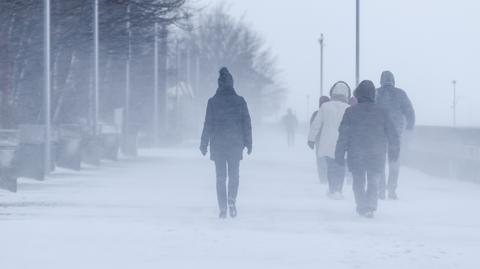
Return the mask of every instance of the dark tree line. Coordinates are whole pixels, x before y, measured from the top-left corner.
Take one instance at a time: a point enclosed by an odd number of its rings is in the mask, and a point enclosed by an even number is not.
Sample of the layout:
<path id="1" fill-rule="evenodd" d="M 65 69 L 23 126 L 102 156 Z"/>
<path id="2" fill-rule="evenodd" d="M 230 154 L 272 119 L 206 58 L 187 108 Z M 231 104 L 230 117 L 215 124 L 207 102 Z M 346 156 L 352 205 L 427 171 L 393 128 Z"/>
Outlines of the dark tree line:
<path id="1" fill-rule="evenodd" d="M 194 130 L 198 127 L 206 100 L 216 89 L 216 78 L 219 67 L 228 65 L 236 77 L 237 87 L 250 102 L 257 119 L 278 109 L 283 97 L 284 90 L 277 81 L 278 73 L 275 61 L 261 38 L 241 20 L 232 19 L 225 7 L 219 6 L 212 9 L 199 9 L 187 0 L 99 0 L 100 87 L 100 121 L 113 123 L 116 109 L 126 108 L 127 62 L 130 67 L 130 112 L 126 120 L 149 132 L 153 126 L 154 52 L 155 32 L 159 41 L 158 69 L 160 116 L 160 125 L 173 132 L 183 129 Z M 1 0 L 0 5 L 0 128 L 15 128 L 20 124 L 30 123 L 39 124 L 43 123 L 44 65 L 44 0 Z M 52 120 L 54 124 L 90 123 L 93 111 L 94 37 L 93 14 L 94 0 L 51 0 L 52 86 Z"/>
<path id="2" fill-rule="evenodd" d="M 5 0 L 0 2 L 0 81 L 1 115 L 0 121 L 2 128 L 12 128 L 23 123 L 41 123 L 43 111 L 44 60 L 44 2 L 37 0 Z M 154 24 L 157 23 L 163 30 L 162 38 L 167 39 L 166 27 L 173 24 L 180 25 L 190 16 L 190 11 L 186 4 L 186 0 L 99 0 L 100 21 L 101 118 L 105 121 L 112 120 L 113 110 L 124 106 L 125 69 L 130 43 L 131 47 L 131 59 L 153 59 Z M 93 69 L 93 0 L 51 0 L 52 50 L 52 115 L 54 123 L 69 123 L 88 119 L 91 112 Z M 132 69 L 131 77 L 135 78 L 153 72 L 151 67 L 147 73 L 141 69 L 144 64 Z M 128 22 L 131 28 L 127 29 Z M 163 50 L 166 55 L 166 46 Z"/>

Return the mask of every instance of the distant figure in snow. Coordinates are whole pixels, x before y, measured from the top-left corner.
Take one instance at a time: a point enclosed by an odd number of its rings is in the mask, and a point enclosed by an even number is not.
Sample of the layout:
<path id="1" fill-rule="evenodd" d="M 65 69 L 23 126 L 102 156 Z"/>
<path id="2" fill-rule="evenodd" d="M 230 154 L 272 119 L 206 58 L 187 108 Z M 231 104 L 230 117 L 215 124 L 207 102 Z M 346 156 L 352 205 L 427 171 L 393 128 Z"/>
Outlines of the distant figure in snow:
<path id="1" fill-rule="evenodd" d="M 291 109 L 287 109 L 287 113 L 282 119 L 282 121 L 284 125 L 287 136 L 287 145 L 290 147 L 294 146 L 295 140 L 295 136 L 296 130 L 298 126 L 298 122 L 297 117 L 296 117 Z"/>
<path id="2" fill-rule="evenodd" d="M 375 85 L 369 80 L 361 82 L 354 93 L 358 100 L 358 104 L 347 109 L 343 117 L 339 130 L 339 136 L 336 147 L 335 156 L 336 161 L 342 166 L 345 162 L 345 154 L 347 154 L 347 161 L 349 169 L 353 175 L 353 187 L 358 215 L 372 219 L 377 208 L 378 196 L 378 182 L 385 167 L 387 151 L 388 150 L 389 161 L 394 162 L 398 160 L 400 148 L 400 142 L 398 133 L 393 123 L 385 110 L 375 103 Z"/>
<path id="3" fill-rule="evenodd" d="M 315 153 L 316 158 L 317 170 L 320 183 L 325 184 L 328 182 L 327 179 L 327 169 L 326 158 Z M 311 127 L 317 116 L 319 111 L 323 104 L 331 100 L 328 96 L 321 96 L 319 100 L 319 110 L 315 111 L 312 115 L 310 119 L 310 127 Z M 315 147 L 318 148 L 319 144 L 320 132 L 317 136 L 315 142 Z"/>
<path id="4" fill-rule="evenodd" d="M 395 87 L 395 82 L 394 75 L 389 71 L 384 71 L 381 76 L 381 87 L 377 91 L 377 104 L 385 110 L 386 110 L 389 116 L 393 122 L 401 140 L 404 129 L 413 130 L 415 123 L 415 112 L 411 102 L 405 91 Z M 388 184 L 385 169 L 383 171 L 379 187 L 379 199 L 386 199 L 386 192 L 388 189 L 388 198 L 392 200 L 397 200 L 398 198 L 396 190 L 398 185 L 399 169 L 400 164 L 398 160 L 389 162 L 389 167 Z"/>
<path id="5" fill-rule="evenodd" d="M 250 114 L 245 99 L 236 93 L 234 87 L 234 80 L 228 69 L 224 67 L 220 71 L 220 75 L 218 81 L 218 88 L 215 95 L 209 99 L 207 107 L 204 125 L 201 140 L 200 150 L 204 157 L 210 144 L 210 159 L 215 162 L 216 172 L 216 180 L 217 196 L 220 213 L 219 217 L 223 219 L 227 217 L 227 208 L 231 217 L 235 218 L 237 214 L 236 202 L 239 184 L 239 170 L 240 162 L 243 157 L 243 152 L 246 148 L 249 155 L 252 153 L 252 131 Z M 228 190 L 227 187 L 227 173 L 228 175 Z"/>
<path id="6" fill-rule="evenodd" d="M 330 198 L 340 200 L 338 199 L 343 199 L 343 188 L 345 177 L 345 167 L 335 162 L 335 148 L 338 137 L 338 129 L 346 109 L 350 106 L 347 103 L 351 95 L 351 90 L 347 83 L 342 81 L 339 81 L 333 85 L 330 91 L 330 101 L 323 104 L 320 109 L 311 126 L 308 138 L 308 146 L 312 149 L 316 148 L 317 157 L 326 159 L 327 167 L 327 175 L 329 186 L 329 190 L 328 194 Z"/>

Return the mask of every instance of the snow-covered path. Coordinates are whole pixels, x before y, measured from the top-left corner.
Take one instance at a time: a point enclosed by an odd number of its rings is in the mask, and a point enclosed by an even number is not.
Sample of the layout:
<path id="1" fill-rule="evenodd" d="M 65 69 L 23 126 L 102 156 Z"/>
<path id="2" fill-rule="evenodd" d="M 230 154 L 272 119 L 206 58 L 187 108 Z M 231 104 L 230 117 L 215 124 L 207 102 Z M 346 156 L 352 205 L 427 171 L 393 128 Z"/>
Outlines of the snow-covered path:
<path id="1" fill-rule="evenodd" d="M 410 268 L 480 268 L 480 216 L 479 209 L 480 185 L 436 179 L 405 169 L 401 177 L 400 202 L 382 202 L 375 220 L 366 220 L 356 216 L 350 186 L 345 187 L 346 200 L 333 202 L 325 197 L 326 186 L 317 183 L 312 153 L 300 146 L 291 152 L 269 145 L 255 149 L 255 155 L 242 162 L 240 194 L 238 203 L 239 217 L 234 220 L 218 220 L 217 215 L 213 164 L 205 158 L 199 157 L 195 144 L 173 149 L 142 152 L 142 157 L 135 160 L 124 160 L 117 163 L 106 163 L 100 168 L 92 168 L 80 173 L 58 172 L 45 182 L 22 181 L 18 194 L 0 193 L 0 269 L 59 268 L 261 268 Z"/>

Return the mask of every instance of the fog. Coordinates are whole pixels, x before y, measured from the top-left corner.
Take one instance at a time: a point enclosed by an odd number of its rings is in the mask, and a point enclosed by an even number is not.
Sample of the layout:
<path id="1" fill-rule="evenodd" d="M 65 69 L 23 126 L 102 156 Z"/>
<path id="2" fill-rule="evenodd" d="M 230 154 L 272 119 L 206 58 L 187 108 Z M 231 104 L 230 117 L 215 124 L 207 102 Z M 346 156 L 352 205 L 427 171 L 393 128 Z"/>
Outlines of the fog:
<path id="1" fill-rule="evenodd" d="M 458 80 L 458 124 L 466 126 L 478 126 L 480 122 L 480 109 L 476 103 L 480 96 L 477 79 L 480 56 L 480 34 L 478 14 L 480 3 L 474 0 L 449 1 L 445 0 L 400 0 L 382 1 L 361 1 L 361 79 L 372 79 L 379 87 L 380 73 L 384 70 L 391 70 L 396 75 L 397 85 L 407 91 L 417 108 L 419 124 L 451 126 L 452 122 L 452 80 Z M 290 91 L 287 106 L 292 106 L 303 119 L 306 115 L 307 94 L 311 96 L 309 111 L 313 111 L 319 94 L 319 47 L 318 40 L 320 33 L 324 33 L 326 38 L 325 59 L 325 86 L 327 90 L 336 80 L 344 80 L 353 85 L 355 78 L 355 1 L 340 0 L 333 1 L 304 0 L 295 2 L 270 0 L 210 1 L 204 0 L 209 3 L 224 2 L 229 4 L 234 15 L 241 16 L 263 34 L 268 43 L 278 57 L 285 81 Z"/>
<path id="2" fill-rule="evenodd" d="M 0 0 L 0 269 L 44 268 L 53 269 L 247 268 L 424 269 L 477 268 L 480 237 L 480 218 L 477 207 L 480 195 L 480 96 L 477 81 L 480 59 L 479 1 L 361 0 L 361 83 L 355 88 L 355 0 L 164 0 L 14 0 Z M 319 108 L 320 86 L 319 35 L 325 35 L 325 95 Z M 453 80 L 457 81 L 456 126 L 453 111 Z"/>

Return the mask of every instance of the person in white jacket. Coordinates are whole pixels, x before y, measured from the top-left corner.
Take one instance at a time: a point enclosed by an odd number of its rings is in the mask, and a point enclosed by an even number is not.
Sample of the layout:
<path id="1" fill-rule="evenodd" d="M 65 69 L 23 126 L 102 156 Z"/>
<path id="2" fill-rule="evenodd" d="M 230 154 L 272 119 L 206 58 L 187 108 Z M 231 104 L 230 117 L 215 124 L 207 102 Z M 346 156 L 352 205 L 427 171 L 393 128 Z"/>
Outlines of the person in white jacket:
<path id="1" fill-rule="evenodd" d="M 316 147 L 316 151 L 317 157 L 326 159 L 327 163 L 327 175 L 329 187 L 328 195 L 334 199 L 343 199 L 343 194 L 342 193 L 345 175 L 345 167 L 335 162 L 335 149 L 339 134 L 338 130 L 343 117 L 346 110 L 349 106 L 348 102 L 351 96 L 351 90 L 349 86 L 346 82 L 340 81 L 334 84 L 330 90 L 331 100 L 328 102 L 322 105 L 310 128 L 308 140 L 308 145 L 312 150 Z M 317 146 L 315 142 L 317 137 L 319 137 Z"/>

